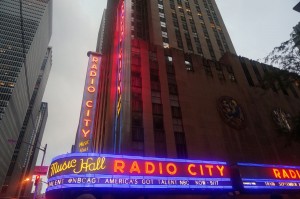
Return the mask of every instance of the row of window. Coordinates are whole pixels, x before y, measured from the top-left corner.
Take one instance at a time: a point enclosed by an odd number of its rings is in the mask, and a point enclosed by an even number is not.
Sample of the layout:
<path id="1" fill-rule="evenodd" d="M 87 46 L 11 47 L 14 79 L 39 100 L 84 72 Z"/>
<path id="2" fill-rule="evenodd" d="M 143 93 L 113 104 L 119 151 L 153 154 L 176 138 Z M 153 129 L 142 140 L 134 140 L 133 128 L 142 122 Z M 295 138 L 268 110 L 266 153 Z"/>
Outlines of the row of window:
<path id="1" fill-rule="evenodd" d="M 278 90 L 280 90 L 284 93 L 283 94 L 288 96 L 289 94 L 287 89 L 289 89 L 291 91 L 295 98 L 299 98 L 299 96 L 293 84 L 287 87 L 284 84 L 282 79 L 278 78 L 273 82 L 268 82 L 268 83 L 270 87 L 274 92 L 278 93 Z M 254 87 L 256 86 L 253 80 L 248 67 L 245 60 L 241 57 L 240 58 L 240 62 L 249 86 Z M 252 68 L 257 79 L 259 83 L 259 86 L 264 87 L 262 88 L 266 87 L 265 83 L 262 76 L 259 71 L 257 64 L 258 63 L 254 61 L 250 61 L 251 68 Z M 262 67 L 264 74 L 266 74 L 273 71 L 274 72 L 279 69 L 268 67 L 267 66 L 263 64 Z"/>
<path id="2" fill-rule="evenodd" d="M 163 47 L 165 48 L 169 48 L 169 41 L 167 31 L 167 27 L 165 17 L 164 9 L 163 0 L 158 0 L 158 6 L 160 19 L 161 31 L 163 43 Z"/>
<path id="3" fill-rule="evenodd" d="M 172 56 L 168 55 L 165 56 L 167 71 L 168 82 L 169 90 L 169 94 L 170 98 L 169 98 L 171 106 L 171 111 L 173 123 L 173 130 L 175 139 L 177 155 L 178 158 L 187 158 L 188 154 L 187 153 L 187 148 L 186 144 L 185 135 L 182 123 L 182 117 L 180 105 L 179 101 L 177 85 L 175 73 Z M 185 64 L 189 64 L 191 62 L 188 61 L 187 60 Z"/>

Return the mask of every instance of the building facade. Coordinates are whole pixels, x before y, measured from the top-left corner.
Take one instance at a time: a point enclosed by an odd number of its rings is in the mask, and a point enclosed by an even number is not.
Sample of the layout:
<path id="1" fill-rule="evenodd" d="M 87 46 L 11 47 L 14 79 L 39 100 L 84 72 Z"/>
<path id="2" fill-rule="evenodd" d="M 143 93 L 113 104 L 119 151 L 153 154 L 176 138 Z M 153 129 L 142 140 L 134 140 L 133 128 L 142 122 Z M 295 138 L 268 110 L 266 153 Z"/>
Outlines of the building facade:
<path id="1" fill-rule="evenodd" d="M 118 154 L 189 159 L 223 160 L 234 166 L 238 162 L 249 162 L 269 164 L 299 165 L 299 143 L 291 139 L 291 118 L 296 117 L 300 112 L 299 89 L 299 84 L 294 84 L 288 88 L 281 86 L 280 82 L 275 82 L 266 89 L 264 82 L 264 75 L 277 69 L 236 55 L 230 38 L 215 2 L 208 0 L 187 0 L 149 1 L 137 0 L 127 1 L 108 1 L 105 14 L 106 24 L 115 24 L 105 28 L 101 45 L 103 58 L 100 83 L 99 87 L 101 95 L 99 99 L 98 128 L 94 145 L 94 151 L 107 154 Z M 202 194 L 201 198 L 221 197 L 228 198 L 232 197 L 227 194 L 218 196 Z M 277 196 L 270 192 L 255 197 L 268 198 Z M 147 198 L 166 198 L 160 194 L 147 196 Z M 296 196 L 286 194 L 279 197 L 292 198 Z M 247 194 L 242 194 L 236 198 L 248 198 Z M 199 198 L 199 196 L 185 196 L 189 198 Z M 180 195 L 171 197 L 184 197 Z"/>
<path id="2" fill-rule="evenodd" d="M 278 69 L 236 55 L 225 26 L 214 1 L 206 0 L 109 0 L 105 14 L 105 23 L 101 24 L 97 47 L 102 54 L 100 67 L 96 67 L 96 62 L 88 65 L 100 71 L 97 100 L 94 107 L 91 101 L 83 102 L 83 110 L 87 107 L 96 110 L 95 119 L 91 119 L 91 110 L 83 111 L 85 127 L 95 127 L 88 135 L 92 137 L 92 149 L 85 154 L 79 153 L 67 154 L 56 157 L 50 166 L 48 198 L 123 198 L 148 199 L 171 198 L 201 198 L 205 199 L 220 198 L 235 198 L 246 199 L 251 198 L 268 199 L 283 198 L 288 199 L 299 198 L 300 166 L 300 142 L 294 138 L 292 120 L 300 113 L 300 88 L 296 81 L 287 88 L 280 80 L 268 82 L 266 86 L 264 76 Z M 204 181 L 213 176 L 213 168 L 221 170 L 226 167 L 213 166 L 213 160 L 226 162 L 229 168 L 230 177 L 219 181 Z M 271 181 L 259 177 L 267 172 L 252 167 L 269 167 L 274 175 Z M 88 70 L 86 88 L 91 94 L 94 89 L 89 90 L 90 78 L 97 76 Z M 75 147 L 87 147 L 91 142 L 82 142 L 76 140 Z M 201 182 L 189 185 L 191 177 L 200 176 Z M 230 178 L 233 188 L 228 190 L 225 185 L 219 185 Z M 193 161 L 206 160 L 197 168 Z M 84 133 L 88 131 L 79 129 L 77 136 Z M 206 179 L 202 180 L 205 175 L 204 167 L 208 168 Z M 60 169 L 66 163 L 70 168 Z M 186 170 L 188 171 L 188 177 L 181 173 Z M 278 169 L 282 165 L 291 165 Z M 190 162 L 185 167 L 183 162 Z M 162 167 L 166 161 L 166 168 Z M 83 152 L 78 149 L 74 152 Z"/>
<path id="3" fill-rule="evenodd" d="M 40 105 L 52 63 L 52 50 L 48 46 L 52 31 L 52 1 L 45 0 L 43 1 L 11 1 L 5 0 L 0 2 L 0 67 L 1 73 L 0 77 L 1 89 L 1 96 L 0 101 L 1 105 L 0 130 L 1 137 L 0 168 L 1 197 L 17 197 L 20 193 L 20 184 L 28 171 L 35 165 L 37 150 L 24 142 L 28 142 L 33 146 L 36 141 L 41 139 L 43 132 L 42 124 L 46 121 L 47 116 L 43 114 L 45 107 Z"/>

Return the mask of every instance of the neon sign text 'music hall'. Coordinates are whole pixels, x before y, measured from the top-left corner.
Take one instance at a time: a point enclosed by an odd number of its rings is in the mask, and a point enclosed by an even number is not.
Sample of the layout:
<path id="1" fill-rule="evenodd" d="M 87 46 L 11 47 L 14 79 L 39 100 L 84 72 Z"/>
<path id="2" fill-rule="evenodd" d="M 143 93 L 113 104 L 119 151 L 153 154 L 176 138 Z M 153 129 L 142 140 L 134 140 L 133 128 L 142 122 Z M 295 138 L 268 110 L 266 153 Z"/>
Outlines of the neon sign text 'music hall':
<path id="1" fill-rule="evenodd" d="M 85 85 L 84 90 L 82 105 L 81 109 L 79 125 L 76 140 L 76 152 L 92 152 L 92 139 L 94 128 L 94 121 L 96 105 L 96 101 L 98 92 L 98 86 L 100 71 L 101 55 L 97 53 L 89 52 L 88 54 L 89 58 L 89 62 L 87 72 Z"/>
<path id="2" fill-rule="evenodd" d="M 155 188 L 176 189 L 206 189 L 213 190 L 211 189 L 227 190 L 232 189 L 231 181 L 229 174 L 229 170 L 225 162 L 173 159 L 155 158 L 132 156 L 115 155 L 88 153 L 76 153 L 59 156 L 55 158 L 49 168 L 48 177 L 48 191 L 58 189 L 74 187 L 78 187 L 121 188 L 138 188 L 151 189 Z"/>

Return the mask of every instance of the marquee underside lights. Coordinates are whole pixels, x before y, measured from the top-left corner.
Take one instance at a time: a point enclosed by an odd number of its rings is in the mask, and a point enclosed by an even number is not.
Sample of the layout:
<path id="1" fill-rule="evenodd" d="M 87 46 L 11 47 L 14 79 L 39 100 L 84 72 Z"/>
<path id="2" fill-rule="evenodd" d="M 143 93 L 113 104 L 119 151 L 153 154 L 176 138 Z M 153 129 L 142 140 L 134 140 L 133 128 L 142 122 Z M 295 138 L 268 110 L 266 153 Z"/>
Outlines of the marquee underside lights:
<path id="1" fill-rule="evenodd" d="M 143 188 L 144 190 L 163 189 L 207 190 L 231 190 L 232 188 L 228 167 L 225 162 L 204 161 L 176 159 L 154 158 L 133 156 L 111 155 L 106 154 L 84 153 L 75 153 L 59 156 L 54 159 L 49 168 L 48 179 L 48 191 L 60 189 L 84 187 L 107 188 Z"/>
<path id="2" fill-rule="evenodd" d="M 244 189 L 251 189 L 249 190 L 256 189 L 267 189 L 288 190 L 300 190 L 300 167 L 292 166 L 269 165 L 263 164 L 239 163 L 238 162 L 238 166 L 240 173 Z"/>
<path id="3" fill-rule="evenodd" d="M 79 126 L 76 139 L 76 152 L 92 152 L 92 139 L 94 128 L 94 120 L 96 107 L 96 103 L 98 90 L 98 86 L 100 71 L 101 55 L 97 53 L 89 52 L 88 54 L 89 58 L 89 62 L 87 72 L 82 104 L 80 116 Z"/>

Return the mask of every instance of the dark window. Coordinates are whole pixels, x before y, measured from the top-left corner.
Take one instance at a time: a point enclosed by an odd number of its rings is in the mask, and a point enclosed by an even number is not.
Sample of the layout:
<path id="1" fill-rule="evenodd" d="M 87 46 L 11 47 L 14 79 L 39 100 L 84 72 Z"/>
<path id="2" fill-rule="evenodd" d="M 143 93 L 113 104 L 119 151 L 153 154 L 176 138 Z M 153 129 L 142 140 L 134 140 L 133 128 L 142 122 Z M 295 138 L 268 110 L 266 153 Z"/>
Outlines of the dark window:
<path id="1" fill-rule="evenodd" d="M 172 94 L 178 95 L 177 85 L 173 84 L 169 84 L 169 93 Z"/>
<path id="2" fill-rule="evenodd" d="M 139 77 L 134 77 L 133 75 L 132 80 L 132 86 L 135 87 L 142 87 L 142 79 Z"/>
<path id="3" fill-rule="evenodd" d="M 177 154 L 178 158 L 187 158 L 187 152 L 186 145 L 185 134 L 182 132 L 174 132 L 176 145 Z"/>
<path id="4" fill-rule="evenodd" d="M 254 85 L 252 78 L 247 67 L 246 63 L 241 59 L 240 59 L 243 70 L 249 85 L 253 87 Z"/>
<path id="5" fill-rule="evenodd" d="M 166 141 L 165 135 L 164 131 L 156 131 L 154 132 L 155 148 L 155 153 L 157 157 L 165 157 L 167 156 Z"/>
<path id="6" fill-rule="evenodd" d="M 171 106 L 172 113 L 172 117 L 175 118 L 181 118 L 181 111 L 180 107 L 177 107 Z"/>
<path id="7" fill-rule="evenodd" d="M 258 81 L 261 83 L 262 83 L 262 78 L 259 71 L 257 66 L 256 63 L 252 62 L 251 66 L 252 64 L 252 66 Z"/>
<path id="8" fill-rule="evenodd" d="M 143 126 L 143 120 L 142 113 L 132 113 L 132 126 L 136 126 L 140 127 Z"/>
<path id="9" fill-rule="evenodd" d="M 142 127 L 133 127 L 132 130 L 132 141 L 140 142 L 144 142 L 144 131 Z"/>
<path id="10" fill-rule="evenodd" d="M 141 100 L 134 100 L 133 98 L 132 103 L 132 111 L 138 112 L 142 112 L 143 108 L 143 104 Z"/>
<path id="11" fill-rule="evenodd" d="M 163 116 L 159 116 L 155 115 L 154 117 L 153 115 L 153 126 L 155 130 L 163 130 L 164 128 Z"/>
<path id="12" fill-rule="evenodd" d="M 163 108 L 162 104 L 152 103 L 152 109 L 153 115 L 162 115 L 163 113 Z"/>

